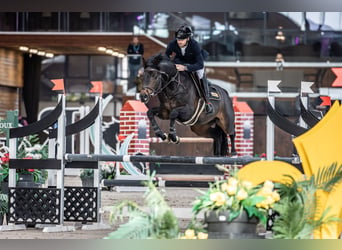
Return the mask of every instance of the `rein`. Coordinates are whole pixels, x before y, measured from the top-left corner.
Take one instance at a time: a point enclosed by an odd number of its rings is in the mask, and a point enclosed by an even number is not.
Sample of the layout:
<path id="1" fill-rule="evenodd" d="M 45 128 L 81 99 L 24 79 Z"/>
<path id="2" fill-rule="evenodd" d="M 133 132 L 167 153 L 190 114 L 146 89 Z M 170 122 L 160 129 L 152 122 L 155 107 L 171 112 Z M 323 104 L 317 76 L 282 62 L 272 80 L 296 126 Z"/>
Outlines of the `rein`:
<path id="1" fill-rule="evenodd" d="M 160 93 L 166 88 L 173 82 L 175 82 L 179 85 L 182 85 L 183 87 L 183 84 L 181 84 L 179 71 L 177 71 L 177 72 L 174 76 L 170 77 L 169 74 L 163 71 L 152 68 L 146 68 L 145 71 L 154 72 L 160 73 L 159 74 L 159 81 L 158 88 L 156 89 L 151 88 L 147 87 L 144 87 L 151 90 L 152 92 L 151 96 L 152 95 L 156 95 Z M 161 76 L 164 75 L 169 79 L 167 83 L 163 86 L 162 87 L 161 80 L 162 80 Z M 178 76 L 178 80 L 177 78 Z"/>

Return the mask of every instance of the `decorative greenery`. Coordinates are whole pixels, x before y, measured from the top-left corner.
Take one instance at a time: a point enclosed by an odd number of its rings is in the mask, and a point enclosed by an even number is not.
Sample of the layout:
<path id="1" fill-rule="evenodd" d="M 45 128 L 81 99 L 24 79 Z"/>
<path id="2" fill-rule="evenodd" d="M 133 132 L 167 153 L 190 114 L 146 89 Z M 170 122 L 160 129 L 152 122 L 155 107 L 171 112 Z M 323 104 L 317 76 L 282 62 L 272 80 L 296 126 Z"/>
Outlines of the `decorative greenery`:
<path id="1" fill-rule="evenodd" d="M 101 179 L 114 179 L 115 177 L 115 163 L 113 162 L 101 162 Z M 94 169 L 82 169 L 80 173 L 80 177 L 81 179 L 85 178 L 89 178 L 94 176 Z"/>
<path id="2" fill-rule="evenodd" d="M 260 220 L 260 222 L 266 225 L 267 217 L 267 210 L 276 202 L 280 200 L 279 194 L 275 191 L 273 182 L 267 181 L 262 185 L 254 186 L 251 182 L 239 180 L 235 175 L 225 180 L 220 180 L 213 183 L 209 183 L 209 187 L 207 191 L 198 190 L 202 195 L 194 201 L 192 210 L 194 214 L 194 221 L 196 217 L 201 211 L 206 212 L 215 211 L 213 212 L 228 211 L 229 213 L 228 221 L 232 221 L 240 215 L 245 210 L 250 218 L 254 216 Z"/>
<path id="3" fill-rule="evenodd" d="M 0 193 L 0 215 L 3 215 L 7 213 L 8 211 L 8 195 L 6 194 Z"/>
<path id="4" fill-rule="evenodd" d="M 158 191 L 153 182 L 153 176 L 152 174 L 147 182 L 145 183 L 147 190 L 144 195 L 146 208 L 141 207 L 136 203 L 132 201 L 123 201 L 114 207 L 110 217 L 112 222 L 115 222 L 119 220 L 123 221 L 125 213 L 128 217 L 128 221 L 125 223 L 120 225 L 118 229 L 107 236 L 106 239 L 174 239 L 178 237 L 179 230 L 177 218 L 175 216 L 171 208 L 167 204 L 162 194 Z"/>
<path id="5" fill-rule="evenodd" d="M 92 169 L 82 169 L 80 173 L 80 177 L 83 179 L 84 178 L 89 178 L 94 176 L 94 170 Z"/>
<path id="6" fill-rule="evenodd" d="M 303 180 L 297 181 L 292 178 L 292 183 L 280 184 L 277 185 L 281 199 L 273 208 L 278 214 L 275 220 L 272 228 L 273 234 L 273 238 L 280 239 L 309 239 L 313 237 L 313 232 L 321 226 L 330 222 L 339 220 L 334 217 L 327 217 L 327 213 L 329 209 L 324 210 L 319 218 L 317 218 L 317 214 L 319 207 L 317 201 L 317 194 L 320 192 L 331 192 L 336 185 L 342 181 L 342 165 L 339 166 L 335 163 L 330 166 L 322 168 L 314 175 Z"/>
<path id="7" fill-rule="evenodd" d="M 39 139 L 38 135 L 29 135 L 31 136 L 24 137 L 19 139 L 19 144 L 17 154 L 17 159 L 44 159 L 48 158 L 48 149 L 47 145 L 43 145 L 39 143 Z M 45 181 L 47 177 L 47 170 L 31 169 L 18 169 L 16 172 L 16 179 L 18 179 L 19 174 L 28 174 L 33 175 L 34 182 L 41 183 Z M 2 153 L 2 157 L 0 159 L 1 166 L 0 171 L 0 182 L 8 180 L 9 168 L 9 157 L 8 148 L 6 153 Z"/>

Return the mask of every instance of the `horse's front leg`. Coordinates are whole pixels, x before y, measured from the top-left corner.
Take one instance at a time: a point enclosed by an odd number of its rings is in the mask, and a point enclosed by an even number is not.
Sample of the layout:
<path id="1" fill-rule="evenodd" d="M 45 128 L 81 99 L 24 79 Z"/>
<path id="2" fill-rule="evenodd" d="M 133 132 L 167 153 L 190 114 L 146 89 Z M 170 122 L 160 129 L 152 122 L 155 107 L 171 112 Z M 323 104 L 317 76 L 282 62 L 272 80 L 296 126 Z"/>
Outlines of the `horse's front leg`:
<path id="1" fill-rule="evenodd" d="M 179 116 L 180 112 L 180 108 L 176 108 L 178 109 L 173 109 L 170 113 L 170 128 L 168 138 L 168 140 L 172 143 L 178 144 L 180 142 L 180 138 L 177 136 L 176 129 L 176 118 Z"/>
<path id="2" fill-rule="evenodd" d="M 148 109 L 147 114 L 148 119 L 149 119 L 154 132 L 156 136 L 160 138 L 164 141 L 167 140 L 167 135 L 161 130 L 154 117 L 158 113 L 159 109 L 160 108 L 150 108 L 152 109 Z"/>

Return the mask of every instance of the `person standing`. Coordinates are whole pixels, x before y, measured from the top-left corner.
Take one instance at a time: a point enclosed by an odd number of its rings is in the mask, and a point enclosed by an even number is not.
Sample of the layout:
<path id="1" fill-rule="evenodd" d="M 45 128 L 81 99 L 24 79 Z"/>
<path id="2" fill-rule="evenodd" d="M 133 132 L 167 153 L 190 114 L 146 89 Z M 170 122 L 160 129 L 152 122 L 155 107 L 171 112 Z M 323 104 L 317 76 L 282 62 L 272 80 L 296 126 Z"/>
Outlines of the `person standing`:
<path id="1" fill-rule="evenodd" d="M 142 67 L 142 57 L 144 53 L 144 47 L 137 36 L 134 36 L 131 43 L 129 44 L 127 48 L 128 60 L 129 73 L 128 84 L 128 89 L 129 89 L 136 86 L 135 83 L 135 78 L 137 77 L 139 69 Z"/>
<path id="2" fill-rule="evenodd" d="M 166 49 L 165 54 L 171 58 L 174 62 L 178 71 L 185 71 L 192 72 L 196 71 L 197 74 L 203 87 L 204 97 L 206 104 L 205 108 L 207 113 L 213 112 L 213 107 L 209 100 L 209 87 L 208 82 L 205 76 L 204 62 L 203 53 L 198 43 L 195 39 L 191 38 L 192 34 L 192 31 L 190 27 L 186 25 L 182 25 L 176 32 L 175 37 L 172 41 L 170 41 Z"/>

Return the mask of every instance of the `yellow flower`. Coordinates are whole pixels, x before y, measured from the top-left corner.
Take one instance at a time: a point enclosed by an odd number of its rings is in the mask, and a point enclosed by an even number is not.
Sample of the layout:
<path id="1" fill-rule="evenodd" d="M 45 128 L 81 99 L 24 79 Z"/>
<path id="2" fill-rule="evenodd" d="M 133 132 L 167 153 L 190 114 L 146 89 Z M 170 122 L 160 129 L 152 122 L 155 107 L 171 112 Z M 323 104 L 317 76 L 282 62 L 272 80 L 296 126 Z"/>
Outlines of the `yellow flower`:
<path id="1" fill-rule="evenodd" d="M 247 198 L 248 196 L 248 194 L 245 190 L 241 189 L 240 189 L 237 194 L 237 196 L 236 196 L 238 200 L 243 200 Z"/>
<path id="2" fill-rule="evenodd" d="M 211 194 L 210 195 L 210 200 L 214 202 L 215 202 L 216 207 L 217 206 L 221 206 L 224 205 L 225 201 L 226 201 L 225 196 L 222 192 L 216 192 Z"/>
<path id="3" fill-rule="evenodd" d="M 259 207 L 266 209 L 270 208 L 269 207 L 266 201 L 267 200 L 264 200 L 256 204 L 256 207 L 261 208 Z"/>
<path id="4" fill-rule="evenodd" d="M 274 183 L 271 181 L 267 180 L 265 181 L 263 186 L 266 188 L 268 188 L 272 190 L 273 190 L 274 186 Z"/>
<path id="5" fill-rule="evenodd" d="M 236 194 L 237 188 L 237 186 L 229 185 L 228 184 L 227 191 L 226 189 L 227 194 L 231 196 Z"/>
<path id="6" fill-rule="evenodd" d="M 248 190 L 252 188 L 253 187 L 253 183 L 249 181 L 243 181 L 242 184 L 242 186 L 246 188 Z"/>
<path id="7" fill-rule="evenodd" d="M 276 202 L 280 200 L 280 196 L 278 192 L 277 191 L 273 191 L 272 193 L 272 197 L 274 200 Z"/>
<path id="8" fill-rule="evenodd" d="M 239 181 L 235 178 L 233 177 L 229 177 L 231 178 L 228 178 L 228 184 L 231 186 L 237 186 L 238 182 Z"/>
<path id="9" fill-rule="evenodd" d="M 265 201 L 266 204 L 270 205 L 274 203 L 275 201 L 272 196 L 267 196 L 266 200 Z"/>
<path id="10" fill-rule="evenodd" d="M 185 235 L 186 239 L 193 239 L 195 236 L 195 231 L 192 229 L 188 229 L 185 231 Z"/>
<path id="11" fill-rule="evenodd" d="M 200 239 L 208 239 L 208 234 L 206 233 L 200 232 L 197 234 L 197 238 Z"/>
<path id="12" fill-rule="evenodd" d="M 223 191 L 227 191 L 227 190 L 229 186 L 227 183 L 223 183 L 221 186 L 221 190 Z"/>
<path id="13" fill-rule="evenodd" d="M 265 185 L 258 193 L 258 195 L 263 196 L 267 196 L 272 195 L 273 189 L 268 188 L 270 187 L 265 187 Z"/>

